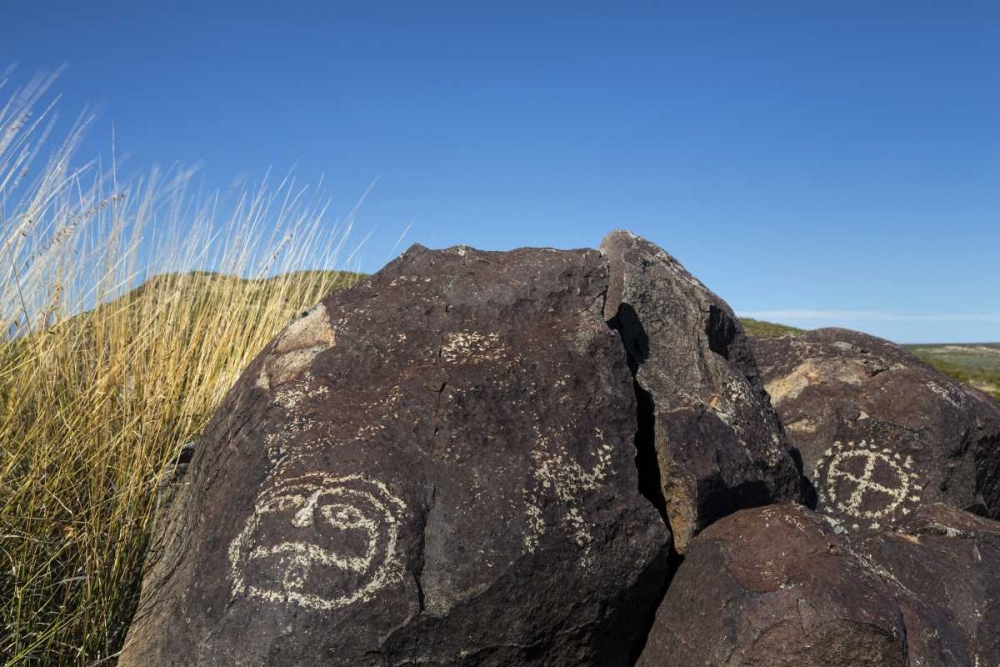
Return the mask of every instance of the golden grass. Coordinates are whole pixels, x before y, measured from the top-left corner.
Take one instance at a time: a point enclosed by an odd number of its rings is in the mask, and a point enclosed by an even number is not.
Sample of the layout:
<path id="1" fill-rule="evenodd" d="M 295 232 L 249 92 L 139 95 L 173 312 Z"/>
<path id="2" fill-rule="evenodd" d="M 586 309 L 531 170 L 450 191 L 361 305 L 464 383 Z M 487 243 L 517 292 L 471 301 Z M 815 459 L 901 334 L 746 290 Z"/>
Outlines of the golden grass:
<path id="1" fill-rule="evenodd" d="M 351 274 L 295 269 L 333 265 L 351 221 L 329 227 L 323 224 L 324 204 L 312 201 L 288 179 L 272 191 L 262 189 L 226 199 L 194 200 L 188 196 L 190 173 L 175 171 L 126 185 L 117 182 L 114 168 L 95 162 L 76 168 L 72 160 L 86 119 L 77 125 L 43 165 L 37 166 L 51 138 L 46 110 L 37 113 L 51 79 L 38 78 L 10 95 L 0 114 L 0 320 L 4 334 L 0 343 L 0 665 L 84 665 L 113 663 L 135 606 L 158 478 L 166 462 L 201 430 L 220 399 L 257 352 L 302 309 L 351 279 Z M 130 290 L 140 279 L 163 271 L 140 289 Z M 190 272 L 198 267 L 227 273 Z"/>

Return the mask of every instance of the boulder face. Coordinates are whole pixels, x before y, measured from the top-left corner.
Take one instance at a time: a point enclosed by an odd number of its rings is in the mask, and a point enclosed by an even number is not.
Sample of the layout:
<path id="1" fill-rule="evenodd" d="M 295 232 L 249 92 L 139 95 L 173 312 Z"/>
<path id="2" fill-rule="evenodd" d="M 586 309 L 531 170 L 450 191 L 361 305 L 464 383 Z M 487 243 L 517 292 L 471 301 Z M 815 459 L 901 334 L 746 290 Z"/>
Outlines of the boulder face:
<path id="1" fill-rule="evenodd" d="M 815 489 L 818 510 L 839 521 L 846 530 L 860 534 L 895 527 L 923 503 L 940 502 L 1000 519 L 1000 403 L 974 389 L 944 376 L 892 343 L 860 333 L 838 329 L 823 329 L 786 337 L 753 339 L 753 347 L 771 398 L 803 460 L 805 471 Z"/>
<path id="2" fill-rule="evenodd" d="M 911 664 L 946 665 L 1000 665 L 1000 575 L 1000 523 L 938 503 L 920 506 L 894 531 L 868 537 L 858 548 L 908 591 L 919 599 L 940 607 L 948 622 L 930 626 L 927 619 L 911 612 L 904 618 L 909 632 L 918 634 L 922 641 L 911 648 L 911 655 L 925 657 L 924 663 L 911 660 Z"/>
<path id="3" fill-rule="evenodd" d="M 905 630 L 891 586 L 849 550 L 845 541 L 820 517 L 799 506 L 787 504 L 742 511 L 711 526 L 694 539 L 662 603 L 638 665 L 644 667 L 695 665 L 738 667 L 855 667 L 859 665 L 906 667 Z"/>
<path id="4" fill-rule="evenodd" d="M 955 607 L 941 606 L 935 596 L 924 597 L 907 588 L 910 576 L 919 577 L 922 571 L 910 570 L 901 583 L 863 549 L 858 549 L 825 518 L 798 505 L 785 504 L 743 511 L 718 522 L 695 538 L 661 605 L 638 665 L 642 667 L 701 665 L 709 667 L 855 667 L 859 665 L 968 667 L 977 664 L 969 656 L 988 654 L 973 653 L 960 624 L 981 622 L 976 616 L 989 598 L 962 595 L 960 582 L 955 582 Z M 934 555 L 929 544 L 923 554 L 946 566 L 955 554 Z M 996 564 L 981 564 L 996 571 Z M 976 594 L 988 591 L 982 585 Z"/>
<path id="5" fill-rule="evenodd" d="M 620 336 L 603 321 L 608 264 L 598 251 L 521 250 L 498 254 L 458 248 L 435 252 L 415 245 L 382 271 L 350 289 L 333 293 L 271 343 L 240 379 L 203 435 L 182 486 L 169 505 L 148 562 L 140 605 L 121 659 L 122 666 L 215 664 L 330 665 L 554 665 L 625 664 L 665 585 L 672 536 L 653 504 L 640 494 L 634 442 L 638 428 L 634 386 Z"/>
<path id="6" fill-rule="evenodd" d="M 641 419 L 645 418 L 649 442 L 639 447 L 652 452 L 646 462 L 650 486 L 658 486 L 679 553 L 684 551 L 692 536 L 710 523 L 741 508 L 757 506 L 779 501 L 795 501 L 801 498 L 801 471 L 769 400 L 741 324 L 727 304 L 698 281 L 673 258 L 658 247 L 627 232 L 612 232 L 600 246 L 610 262 L 611 275 L 604 316 L 621 332 L 635 374 Z"/>

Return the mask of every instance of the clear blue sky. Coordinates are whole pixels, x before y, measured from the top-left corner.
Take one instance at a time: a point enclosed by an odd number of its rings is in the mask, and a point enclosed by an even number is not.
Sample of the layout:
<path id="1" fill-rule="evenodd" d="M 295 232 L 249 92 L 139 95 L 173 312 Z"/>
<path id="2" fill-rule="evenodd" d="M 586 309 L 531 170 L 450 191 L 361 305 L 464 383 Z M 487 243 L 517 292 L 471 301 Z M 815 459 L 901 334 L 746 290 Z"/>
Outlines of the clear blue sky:
<path id="1" fill-rule="evenodd" d="M 378 269 L 403 229 L 413 223 L 407 240 L 435 247 L 462 243 L 495 250 L 527 245 L 594 247 L 611 228 L 627 227 L 661 244 L 739 311 L 806 326 L 845 325 L 906 342 L 1000 340 L 1000 4 L 967 2 L 603 3 L 435 3 L 242 2 L 57 2 L 36 0 L 0 4 L 0 64 L 17 63 L 20 76 L 69 64 L 58 84 L 64 117 L 92 102 L 102 114 L 88 145 L 107 151 L 111 123 L 134 168 L 203 161 L 206 184 L 224 189 L 240 174 L 259 179 L 269 167 L 311 183 L 324 175 L 338 212 L 346 213 L 376 177 L 380 180 L 359 214 L 361 232 L 373 231 L 363 268 Z"/>

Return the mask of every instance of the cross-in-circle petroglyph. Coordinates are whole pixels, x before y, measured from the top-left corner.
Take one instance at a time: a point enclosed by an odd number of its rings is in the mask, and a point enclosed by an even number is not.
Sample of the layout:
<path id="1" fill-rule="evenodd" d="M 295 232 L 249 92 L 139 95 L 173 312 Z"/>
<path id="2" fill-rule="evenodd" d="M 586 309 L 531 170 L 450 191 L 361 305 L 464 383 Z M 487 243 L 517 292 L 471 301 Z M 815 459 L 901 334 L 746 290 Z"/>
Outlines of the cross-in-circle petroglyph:
<path id="1" fill-rule="evenodd" d="M 400 580 L 402 568 L 397 551 L 399 524 L 407 506 L 382 483 L 359 475 L 338 476 L 316 473 L 285 480 L 259 495 L 253 514 L 228 549 L 233 594 L 275 603 L 294 603 L 311 610 L 331 610 L 370 599 L 384 588 Z"/>
<path id="2" fill-rule="evenodd" d="M 851 441 L 845 445 L 838 442 L 826 451 L 815 467 L 813 477 L 819 496 L 819 510 L 832 516 L 855 530 L 862 528 L 878 529 L 898 515 L 908 514 L 914 505 L 920 501 L 920 488 L 914 471 L 912 458 L 886 448 L 879 449 L 862 441 L 856 444 Z"/>

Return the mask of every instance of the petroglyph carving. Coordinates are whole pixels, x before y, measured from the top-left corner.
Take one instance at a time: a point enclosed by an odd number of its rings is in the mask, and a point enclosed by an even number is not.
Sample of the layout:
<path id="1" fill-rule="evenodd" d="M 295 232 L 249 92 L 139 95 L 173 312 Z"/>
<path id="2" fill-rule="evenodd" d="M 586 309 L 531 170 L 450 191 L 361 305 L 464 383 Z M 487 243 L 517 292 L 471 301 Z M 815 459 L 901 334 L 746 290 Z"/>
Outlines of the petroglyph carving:
<path id="1" fill-rule="evenodd" d="M 463 361 L 468 362 L 496 361 L 502 357 L 506 349 L 500 342 L 498 333 L 459 332 L 446 335 L 444 343 L 441 349 L 441 355 L 444 360 L 450 363 Z"/>
<path id="2" fill-rule="evenodd" d="M 597 490 L 609 474 L 613 474 L 611 463 L 612 446 L 604 441 L 603 433 L 598 429 L 596 435 L 600 443 L 596 453 L 597 462 L 588 470 L 567 456 L 564 451 L 551 452 L 547 450 L 548 438 L 539 437 L 539 448 L 532 452 L 535 483 L 533 487 L 524 491 L 528 530 L 524 538 L 524 545 L 527 552 L 531 553 L 537 548 L 540 539 L 547 529 L 543 508 L 545 504 L 544 499 L 554 497 L 558 502 L 563 526 L 573 537 L 579 547 L 588 547 L 593 540 L 590 529 L 581 512 L 581 494 Z"/>
<path id="3" fill-rule="evenodd" d="M 231 544 L 228 551 L 232 582 L 232 594 L 274 603 L 293 603 L 310 610 L 332 610 L 371 599 L 383 589 L 400 580 L 403 570 L 397 551 L 399 523 L 407 506 L 382 483 L 356 474 L 339 477 L 316 473 L 290 479 L 261 494 L 244 528 Z"/>
<path id="4" fill-rule="evenodd" d="M 838 442 L 825 452 L 814 469 L 814 478 L 821 503 L 820 509 L 842 515 L 849 520 L 847 525 L 856 530 L 863 527 L 877 529 L 898 513 L 906 516 L 920 499 L 920 492 L 912 458 L 886 448 L 879 449 L 862 441 L 856 445 L 848 442 L 846 446 Z"/>
<path id="5" fill-rule="evenodd" d="M 325 306 L 321 303 L 310 310 L 286 328 L 277 338 L 273 351 L 265 362 L 256 382 L 257 386 L 265 390 L 284 384 L 292 379 L 308 366 L 319 353 L 335 345 L 335 332 L 330 323 Z"/>
<path id="6" fill-rule="evenodd" d="M 927 386 L 937 395 L 941 397 L 955 408 L 962 409 L 961 394 L 958 395 L 959 400 L 956 400 L 954 390 L 943 387 L 931 381 Z"/>

